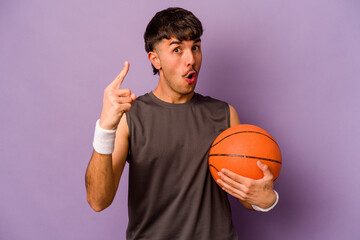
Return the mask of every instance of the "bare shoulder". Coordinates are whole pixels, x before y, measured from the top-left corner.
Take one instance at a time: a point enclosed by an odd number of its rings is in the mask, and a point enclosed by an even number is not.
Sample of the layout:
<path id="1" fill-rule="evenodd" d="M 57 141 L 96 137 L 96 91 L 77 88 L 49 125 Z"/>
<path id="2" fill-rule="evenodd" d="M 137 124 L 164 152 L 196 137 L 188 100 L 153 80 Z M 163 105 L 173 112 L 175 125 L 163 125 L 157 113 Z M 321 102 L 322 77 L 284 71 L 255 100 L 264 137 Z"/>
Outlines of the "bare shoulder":
<path id="1" fill-rule="evenodd" d="M 240 123 L 240 120 L 237 112 L 235 108 L 229 104 L 230 116 L 230 127 L 237 125 L 241 124 Z"/>

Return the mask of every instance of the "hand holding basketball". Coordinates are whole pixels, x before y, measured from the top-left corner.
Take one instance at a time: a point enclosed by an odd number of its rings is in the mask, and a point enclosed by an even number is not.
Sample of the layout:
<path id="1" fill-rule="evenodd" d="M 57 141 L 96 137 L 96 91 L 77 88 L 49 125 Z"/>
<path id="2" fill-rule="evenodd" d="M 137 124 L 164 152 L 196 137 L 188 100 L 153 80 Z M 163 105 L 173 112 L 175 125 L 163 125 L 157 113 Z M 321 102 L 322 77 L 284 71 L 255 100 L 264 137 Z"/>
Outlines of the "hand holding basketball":
<path id="1" fill-rule="evenodd" d="M 126 61 L 122 70 L 118 76 L 106 87 L 104 91 L 103 106 L 99 125 L 104 129 L 111 130 L 116 129 L 119 123 L 122 116 L 125 112 L 129 111 L 131 107 L 131 103 L 136 100 L 135 94 L 131 93 L 130 89 L 119 89 L 129 69 L 129 62 Z"/>
<path id="2" fill-rule="evenodd" d="M 276 196 L 273 190 L 273 184 L 280 174 L 282 163 L 281 153 L 278 145 L 274 138 L 262 128 L 253 125 L 241 124 L 229 128 L 222 132 L 214 141 L 209 152 L 209 169 L 214 179 L 221 188 L 238 199 L 257 206 L 261 208 L 267 208 L 275 201 Z"/>
<path id="3" fill-rule="evenodd" d="M 227 169 L 222 169 L 218 174 L 220 178 L 217 181 L 218 184 L 222 186 L 222 189 L 231 195 L 238 199 L 265 209 L 272 205 L 275 202 L 276 196 L 273 190 L 273 175 L 270 170 L 268 166 L 259 161 L 258 160 L 257 164 L 265 176 L 261 179 L 256 180 L 249 178 L 244 177 L 232 172 Z"/>

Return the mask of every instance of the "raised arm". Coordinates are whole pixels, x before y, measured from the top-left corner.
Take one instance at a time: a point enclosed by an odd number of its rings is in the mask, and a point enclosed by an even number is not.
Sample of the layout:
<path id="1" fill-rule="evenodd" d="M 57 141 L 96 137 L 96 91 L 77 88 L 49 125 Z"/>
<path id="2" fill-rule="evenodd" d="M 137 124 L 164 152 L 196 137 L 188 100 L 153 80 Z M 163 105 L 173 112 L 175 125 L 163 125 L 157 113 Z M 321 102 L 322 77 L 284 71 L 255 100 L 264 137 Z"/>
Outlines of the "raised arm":
<path id="1" fill-rule="evenodd" d="M 96 211 L 100 211 L 108 207 L 112 202 L 115 196 L 121 176 L 123 170 L 125 165 L 129 146 L 128 138 L 129 134 L 125 113 L 131 109 L 131 102 L 135 101 L 136 97 L 129 89 L 119 89 L 129 69 L 129 63 L 126 62 L 122 71 L 109 86 L 107 86 L 104 92 L 103 107 L 99 123 L 96 130 L 101 134 L 108 131 L 108 134 L 115 134 L 115 142 L 106 142 L 101 142 L 95 135 L 94 142 L 94 146 L 104 145 L 106 149 L 111 149 L 113 144 L 114 149 L 112 153 L 99 148 L 94 150 L 87 169 L 85 178 L 87 194 L 87 199 L 91 207 Z M 112 129 L 115 133 L 109 133 Z"/>

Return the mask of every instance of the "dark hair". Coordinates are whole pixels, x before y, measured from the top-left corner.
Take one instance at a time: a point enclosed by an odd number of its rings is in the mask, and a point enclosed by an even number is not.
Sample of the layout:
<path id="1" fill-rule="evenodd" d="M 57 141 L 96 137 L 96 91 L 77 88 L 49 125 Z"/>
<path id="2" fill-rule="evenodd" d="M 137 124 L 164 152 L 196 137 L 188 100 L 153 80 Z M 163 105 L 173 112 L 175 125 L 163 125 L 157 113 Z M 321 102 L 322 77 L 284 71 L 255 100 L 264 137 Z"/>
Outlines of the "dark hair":
<path id="1" fill-rule="evenodd" d="M 174 37 L 181 41 L 186 40 L 194 40 L 201 37 L 203 30 L 202 25 L 199 19 L 191 12 L 187 10 L 180 8 L 168 8 L 157 13 L 151 20 L 147 26 L 145 33 L 144 32 L 145 48 L 146 52 L 153 51 L 155 44 L 163 39 L 169 39 Z M 153 69 L 154 75 L 160 72 L 152 65 Z"/>

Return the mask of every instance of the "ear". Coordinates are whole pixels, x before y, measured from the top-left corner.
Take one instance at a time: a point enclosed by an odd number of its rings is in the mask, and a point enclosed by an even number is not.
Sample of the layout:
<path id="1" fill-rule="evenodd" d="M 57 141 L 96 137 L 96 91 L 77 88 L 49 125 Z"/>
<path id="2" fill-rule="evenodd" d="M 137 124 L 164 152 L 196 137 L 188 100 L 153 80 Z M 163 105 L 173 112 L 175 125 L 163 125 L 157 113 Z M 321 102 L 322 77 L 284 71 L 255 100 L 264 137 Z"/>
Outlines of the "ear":
<path id="1" fill-rule="evenodd" d="M 161 69 L 161 66 L 159 57 L 158 53 L 154 51 L 150 51 L 148 54 L 148 58 L 154 67 L 159 70 Z"/>

